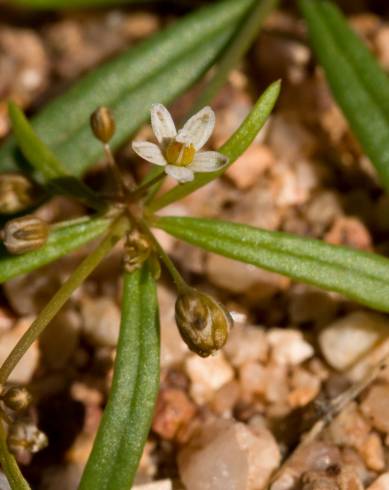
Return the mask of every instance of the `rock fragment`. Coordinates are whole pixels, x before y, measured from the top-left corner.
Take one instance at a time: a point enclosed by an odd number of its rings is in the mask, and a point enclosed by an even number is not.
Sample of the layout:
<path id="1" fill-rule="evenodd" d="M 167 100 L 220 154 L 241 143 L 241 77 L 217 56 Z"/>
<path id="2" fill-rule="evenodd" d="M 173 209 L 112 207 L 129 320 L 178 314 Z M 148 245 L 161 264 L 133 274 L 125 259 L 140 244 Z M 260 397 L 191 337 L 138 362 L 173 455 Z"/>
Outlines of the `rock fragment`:
<path id="1" fill-rule="evenodd" d="M 389 472 L 387 472 L 380 475 L 367 489 L 368 490 L 389 490 Z"/>
<path id="2" fill-rule="evenodd" d="M 91 298 L 83 297 L 81 301 L 81 314 L 83 322 L 82 328 L 85 335 L 92 344 L 98 347 L 115 347 L 118 339 L 120 326 L 120 311 L 118 306 L 111 298 L 107 297 Z"/>
<path id="3" fill-rule="evenodd" d="M 271 433 L 263 427 L 261 431 L 253 432 L 244 424 L 230 421 L 219 420 L 207 424 L 194 436 L 189 445 L 180 452 L 178 460 L 180 476 L 186 487 L 191 490 L 260 490 L 264 489 L 273 471 L 278 467 L 280 459 L 280 453 L 277 445 Z"/>
<path id="4" fill-rule="evenodd" d="M 39 359 L 39 350 L 38 343 L 36 340 L 23 356 L 9 376 L 9 381 L 12 383 L 24 385 L 30 382 L 38 365 Z M 23 334 L 27 331 L 33 320 L 33 317 L 24 317 L 17 321 L 14 327 L 0 336 L 0 366 L 5 360 L 11 351 Z"/>
<path id="5" fill-rule="evenodd" d="M 376 429 L 389 435 L 389 419 L 388 415 L 389 399 L 389 384 L 378 384 L 372 386 L 368 394 L 361 404 L 361 410 Z"/>
<path id="6" fill-rule="evenodd" d="M 248 325 L 241 325 L 237 324 L 231 331 L 227 342 L 224 348 L 224 352 L 227 357 L 234 367 L 238 367 L 245 363 L 252 361 L 259 361 L 264 362 L 267 358 L 269 347 L 265 331 L 260 327 Z"/>
<path id="7" fill-rule="evenodd" d="M 220 351 L 214 355 L 204 359 L 194 354 L 186 358 L 185 365 L 185 369 L 187 374 L 191 381 L 190 393 L 193 399 L 200 405 L 212 399 L 216 391 L 234 378 L 234 371 L 230 365 L 226 360 L 222 352 Z"/>
<path id="8" fill-rule="evenodd" d="M 271 356 L 276 364 L 291 365 L 297 365 L 313 356 L 314 351 L 311 345 L 305 341 L 301 332 L 297 330 L 275 328 L 270 330 L 267 336 L 268 341 L 271 347 Z"/>
<path id="9" fill-rule="evenodd" d="M 179 434 L 180 429 L 185 429 L 196 413 L 196 407 L 183 390 L 172 388 L 161 388 L 156 405 L 152 427 L 153 431 L 164 439 L 169 440 L 176 438 Z"/>
<path id="10" fill-rule="evenodd" d="M 328 325 L 319 335 L 319 344 L 322 352 L 326 360 L 330 366 L 340 371 L 350 368 L 353 364 L 366 354 L 376 345 L 386 337 L 389 324 L 387 319 L 383 316 L 373 313 L 361 311 L 356 311 L 345 316 Z"/>

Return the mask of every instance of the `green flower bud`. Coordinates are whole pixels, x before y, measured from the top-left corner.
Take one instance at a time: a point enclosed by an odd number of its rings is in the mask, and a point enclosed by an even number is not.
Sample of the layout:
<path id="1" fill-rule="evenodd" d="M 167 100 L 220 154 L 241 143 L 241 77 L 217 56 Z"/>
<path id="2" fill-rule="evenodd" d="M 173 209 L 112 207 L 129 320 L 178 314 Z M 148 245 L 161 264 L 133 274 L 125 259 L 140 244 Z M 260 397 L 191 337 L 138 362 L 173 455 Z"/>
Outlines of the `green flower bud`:
<path id="1" fill-rule="evenodd" d="M 12 410 L 16 411 L 20 411 L 26 409 L 30 404 L 32 400 L 32 396 L 26 388 L 20 387 L 15 386 L 8 389 L 2 397 L 2 399 L 6 406 Z"/>
<path id="2" fill-rule="evenodd" d="M 151 251 L 151 245 L 147 237 L 136 229 L 133 229 L 127 236 L 125 247 L 125 252 L 123 260 L 125 270 L 130 273 L 140 268 L 150 255 Z"/>
<path id="3" fill-rule="evenodd" d="M 212 354 L 224 346 L 227 340 L 229 332 L 233 324 L 233 320 L 228 312 L 223 306 L 210 296 L 192 288 L 179 295 L 176 302 L 175 309 L 176 322 L 183 339 L 190 349 L 202 357 L 206 357 Z"/>
<path id="4" fill-rule="evenodd" d="M 0 214 L 11 214 L 19 212 L 31 205 L 35 201 L 36 193 L 36 187 L 28 178 L 21 174 L 15 173 L 5 173 L 0 175 Z"/>
<path id="5" fill-rule="evenodd" d="M 29 215 L 11 220 L 7 222 L 3 230 L 4 244 L 7 250 L 12 254 L 18 255 L 21 254 L 38 249 L 46 243 L 49 231 L 49 225 L 44 221 L 39 218 L 32 215 Z"/>
<path id="6" fill-rule="evenodd" d="M 110 141 L 114 133 L 116 128 L 114 118 L 112 113 L 109 108 L 102 106 L 95 110 L 92 114 L 90 118 L 90 122 L 91 128 L 96 138 L 105 144 Z"/>
<path id="7" fill-rule="evenodd" d="M 33 424 L 29 422 L 17 421 L 9 427 L 7 438 L 7 443 L 10 451 L 17 454 L 20 451 L 26 450 L 31 453 L 35 453 L 47 447 L 48 443 L 47 436 Z"/>

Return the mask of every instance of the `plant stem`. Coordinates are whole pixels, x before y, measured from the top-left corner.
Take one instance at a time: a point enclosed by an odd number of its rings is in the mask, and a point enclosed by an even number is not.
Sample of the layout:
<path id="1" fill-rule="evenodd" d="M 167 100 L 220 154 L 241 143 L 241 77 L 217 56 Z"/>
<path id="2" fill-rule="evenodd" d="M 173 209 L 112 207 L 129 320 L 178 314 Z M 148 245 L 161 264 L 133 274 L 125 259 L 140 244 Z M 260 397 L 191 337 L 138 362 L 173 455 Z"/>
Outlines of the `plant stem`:
<path id="1" fill-rule="evenodd" d="M 276 7 L 278 0 L 256 0 L 252 3 L 257 5 L 249 10 L 241 25 L 238 29 L 234 37 L 220 59 L 214 75 L 208 83 L 196 101 L 191 110 L 191 114 L 193 114 L 209 103 L 214 97 L 227 80 L 229 74 L 242 58 L 251 45 L 268 14 Z"/>
<path id="2" fill-rule="evenodd" d="M 165 265 L 169 272 L 176 286 L 178 293 L 181 293 L 185 291 L 189 288 L 187 284 L 179 272 L 176 268 L 174 264 L 161 246 L 156 238 L 149 228 L 149 226 L 143 221 L 137 223 L 141 228 L 144 233 L 148 236 L 155 248 L 157 253 L 161 260 Z"/>
<path id="3" fill-rule="evenodd" d="M 159 173 L 154 177 L 141 183 L 136 189 L 130 193 L 129 197 L 130 197 L 132 201 L 136 200 L 139 198 L 151 187 L 162 180 L 165 176 L 165 172 L 160 172 L 162 173 Z"/>
<path id="4" fill-rule="evenodd" d="M 108 164 L 110 170 L 114 180 L 119 196 L 127 195 L 127 190 L 123 182 L 122 176 L 119 170 L 115 159 L 110 147 L 108 143 L 103 145 L 104 151 Z"/>
<path id="5" fill-rule="evenodd" d="M 0 459 L 1 467 L 7 478 L 9 483 L 12 490 L 31 490 L 28 484 L 21 473 L 17 463 L 13 455 L 9 452 L 6 440 L 6 432 L 2 421 L 0 421 Z"/>
<path id="6" fill-rule="evenodd" d="M 122 215 L 113 224 L 107 235 L 96 249 L 88 256 L 83 261 L 76 269 L 44 308 L 30 327 L 20 339 L 3 364 L 0 369 L 0 385 L 5 383 L 8 377 L 26 351 L 38 337 L 74 292 L 86 278 L 97 266 L 121 237 L 122 237 L 129 226 L 128 218 Z"/>

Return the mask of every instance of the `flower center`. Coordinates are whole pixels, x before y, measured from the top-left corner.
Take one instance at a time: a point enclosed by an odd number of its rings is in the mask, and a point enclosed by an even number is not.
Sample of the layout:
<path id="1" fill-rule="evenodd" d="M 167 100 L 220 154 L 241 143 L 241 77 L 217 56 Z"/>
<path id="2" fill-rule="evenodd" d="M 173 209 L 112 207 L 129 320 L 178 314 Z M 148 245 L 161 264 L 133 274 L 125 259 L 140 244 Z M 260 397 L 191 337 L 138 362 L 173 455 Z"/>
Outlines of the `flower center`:
<path id="1" fill-rule="evenodd" d="M 172 165 L 181 166 L 187 166 L 191 164 L 194 158 L 196 151 L 195 147 L 191 144 L 186 144 L 175 141 L 169 143 L 166 149 L 165 156 L 168 163 Z"/>

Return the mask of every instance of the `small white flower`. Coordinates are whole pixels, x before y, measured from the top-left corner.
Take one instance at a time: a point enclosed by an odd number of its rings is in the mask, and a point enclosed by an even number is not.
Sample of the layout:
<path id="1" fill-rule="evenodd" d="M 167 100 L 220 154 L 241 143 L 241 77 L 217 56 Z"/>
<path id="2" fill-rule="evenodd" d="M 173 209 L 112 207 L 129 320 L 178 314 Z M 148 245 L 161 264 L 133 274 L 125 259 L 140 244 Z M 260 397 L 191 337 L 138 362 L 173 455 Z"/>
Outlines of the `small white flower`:
<path id="1" fill-rule="evenodd" d="M 154 104 L 151 109 L 151 124 L 159 145 L 144 141 L 133 142 L 132 147 L 135 152 L 144 159 L 154 164 L 163 166 L 166 173 L 181 183 L 193 181 L 195 172 L 211 172 L 219 169 L 228 163 L 228 158 L 217 151 L 199 151 L 208 140 L 213 131 L 215 123 L 215 115 L 212 109 L 207 106 L 191 117 L 178 132 L 169 111 L 161 104 Z"/>

